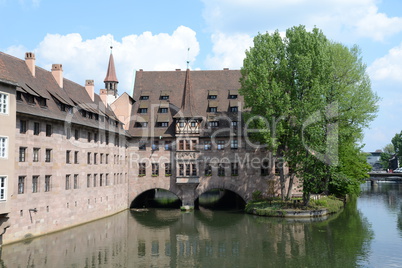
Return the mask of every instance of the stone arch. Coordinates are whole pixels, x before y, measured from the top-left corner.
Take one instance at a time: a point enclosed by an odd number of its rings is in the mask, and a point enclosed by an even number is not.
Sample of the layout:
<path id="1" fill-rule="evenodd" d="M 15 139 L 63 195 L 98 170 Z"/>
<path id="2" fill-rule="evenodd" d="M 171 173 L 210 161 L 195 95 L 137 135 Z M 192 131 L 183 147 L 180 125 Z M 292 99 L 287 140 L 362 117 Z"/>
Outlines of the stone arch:
<path id="1" fill-rule="evenodd" d="M 239 196 L 247 203 L 249 200 L 247 197 L 247 195 L 240 191 L 239 190 L 237 187 L 233 187 L 225 185 L 211 184 L 213 185 L 209 185 L 201 190 L 198 190 L 198 188 L 194 197 L 194 201 L 198 199 L 202 194 L 213 189 L 221 189 L 228 190 L 238 195 Z"/>
<path id="2" fill-rule="evenodd" d="M 146 194 L 146 192 L 151 191 L 156 189 L 160 189 L 168 191 L 177 196 L 181 203 L 184 200 L 178 191 L 173 191 L 176 189 L 171 189 L 167 187 L 161 187 L 156 185 L 152 186 L 147 186 L 143 185 L 143 187 L 139 187 L 140 189 L 137 188 L 133 194 L 133 191 L 131 191 L 131 193 L 128 206 L 131 208 L 135 202 L 141 195 Z"/>

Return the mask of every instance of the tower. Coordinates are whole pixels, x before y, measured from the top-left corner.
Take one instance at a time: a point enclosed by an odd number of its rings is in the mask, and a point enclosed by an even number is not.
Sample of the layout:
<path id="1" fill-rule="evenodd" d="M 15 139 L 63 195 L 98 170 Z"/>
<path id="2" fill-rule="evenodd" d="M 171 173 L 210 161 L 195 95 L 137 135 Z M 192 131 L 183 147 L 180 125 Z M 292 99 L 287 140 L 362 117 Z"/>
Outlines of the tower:
<path id="1" fill-rule="evenodd" d="M 106 76 L 104 80 L 105 85 L 105 89 L 102 89 L 100 92 L 101 97 L 104 101 L 105 102 L 110 105 L 113 101 L 117 99 L 118 95 L 118 92 L 117 87 L 119 82 L 118 81 L 116 74 L 114 60 L 112 51 L 113 47 L 111 45 L 111 50 L 109 60 L 107 72 Z"/>

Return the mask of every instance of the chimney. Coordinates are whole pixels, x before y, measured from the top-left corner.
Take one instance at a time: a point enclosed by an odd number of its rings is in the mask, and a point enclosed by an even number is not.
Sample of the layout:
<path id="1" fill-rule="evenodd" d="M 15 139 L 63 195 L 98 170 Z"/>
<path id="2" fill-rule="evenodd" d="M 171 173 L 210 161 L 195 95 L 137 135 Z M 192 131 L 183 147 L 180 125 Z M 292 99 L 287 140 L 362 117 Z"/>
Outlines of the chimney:
<path id="1" fill-rule="evenodd" d="M 60 87 L 61 88 L 63 88 L 63 75 L 62 64 L 52 64 L 52 70 L 51 68 L 52 74 L 53 76 L 56 81 Z"/>
<path id="2" fill-rule="evenodd" d="M 94 80 L 86 80 L 85 87 L 86 90 L 92 101 L 94 101 Z"/>
<path id="3" fill-rule="evenodd" d="M 25 55 L 25 61 L 33 77 L 35 77 L 35 54 L 32 52 L 26 52 Z"/>
<path id="4" fill-rule="evenodd" d="M 108 99 L 107 89 L 102 89 L 101 88 L 100 93 L 99 95 L 102 101 L 106 107 L 108 106 L 107 97 Z"/>

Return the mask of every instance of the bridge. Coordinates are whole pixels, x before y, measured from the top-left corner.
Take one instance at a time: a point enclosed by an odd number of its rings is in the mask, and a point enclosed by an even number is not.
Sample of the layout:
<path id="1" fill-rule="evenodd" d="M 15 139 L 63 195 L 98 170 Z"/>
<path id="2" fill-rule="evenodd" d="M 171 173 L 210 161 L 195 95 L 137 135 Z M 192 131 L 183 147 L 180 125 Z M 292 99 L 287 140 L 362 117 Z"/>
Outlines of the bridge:
<path id="1" fill-rule="evenodd" d="M 367 181 L 371 181 L 372 186 L 373 185 L 377 183 L 379 182 L 377 181 L 402 181 L 402 173 L 394 173 L 376 172 L 370 172 L 368 173 L 370 177 L 365 180 Z"/>

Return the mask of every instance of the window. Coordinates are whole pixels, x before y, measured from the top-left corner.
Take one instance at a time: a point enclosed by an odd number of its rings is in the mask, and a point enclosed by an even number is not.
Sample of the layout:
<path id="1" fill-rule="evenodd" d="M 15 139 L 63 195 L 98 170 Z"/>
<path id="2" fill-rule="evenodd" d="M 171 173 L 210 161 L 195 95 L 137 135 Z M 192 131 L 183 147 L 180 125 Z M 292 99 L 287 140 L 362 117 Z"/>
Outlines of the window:
<path id="1" fill-rule="evenodd" d="M 185 150 L 190 150 L 190 140 L 185 140 Z"/>
<path id="2" fill-rule="evenodd" d="M 103 153 L 100 153 L 100 164 L 103 164 Z"/>
<path id="3" fill-rule="evenodd" d="M 76 128 L 74 134 L 75 140 L 78 140 L 79 138 L 79 130 L 77 129 Z"/>
<path id="4" fill-rule="evenodd" d="M 159 176 L 159 164 L 157 163 L 152 163 L 152 176 Z"/>
<path id="5" fill-rule="evenodd" d="M 231 140 L 231 149 L 238 149 L 238 140 Z"/>
<path id="6" fill-rule="evenodd" d="M 185 164 L 186 170 L 185 169 L 186 174 L 185 172 L 186 176 L 190 176 L 191 172 L 190 174 L 191 168 L 190 164 Z"/>
<path id="7" fill-rule="evenodd" d="M 87 164 L 91 164 L 91 152 L 88 152 L 87 155 Z"/>
<path id="8" fill-rule="evenodd" d="M 0 94 L 0 114 L 8 114 L 8 95 L 6 94 Z"/>
<path id="9" fill-rule="evenodd" d="M 93 177 L 93 187 L 96 187 L 97 185 L 97 174 L 94 174 Z"/>
<path id="10" fill-rule="evenodd" d="M 157 122 L 157 127 L 168 127 L 168 124 L 170 123 L 166 122 Z"/>
<path id="11" fill-rule="evenodd" d="M 208 107 L 208 112 L 212 113 L 216 113 L 217 111 L 217 107 Z"/>
<path id="12" fill-rule="evenodd" d="M 225 145 L 225 141 L 223 140 L 218 140 L 217 143 L 217 149 L 220 150 L 224 150 Z"/>
<path id="13" fill-rule="evenodd" d="M 211 141 L 210 140 L 206 140 L 205 142 L 204 140 L 204 150 L 211 150 Z"/>
<path id="14" fill-rule="evenodd" d="M 184 164 L 179 164 L 179 176 L 184 176 Z"/>
<path id="15" fill-rule="evenodd" d="M 197 165 L 195 164 L 191 164 L 191 175 L 193 176 L 197 176 L 197 172 L 198 174 L 197 169 Z"/>
<path id="16" fill-rule="evenodd" d="M 25 162 L 26 156 L 26 149 L 28 148 L 24 147 L 20 147 L 19 150 L 19 162 Z"/>
<path id="17" fill-rule="evenodd" d="M 78 178 L 78 174 L 75 174 L 74 177 L 74 189 L 78 189 L 79 183 Z"/>
<path id="18" fill-rule="evenodd" d="M 98 133 L 94 133 L 94 142 L 97 143 L 98 141 Z"/>
<path id="19" fill-rule="evenodd" d="M 172 163 L 166 163 L 164 164 L 165 166 L 165 176 L 170 176 L 172 175 L 171 164 Z"/>
<path id="20" fill-rule="evenodd" d="M 135 127 L 139 128 L 146 127 L 148 126 L 148 122 L 136 122 L 135 125 Z"/>
<path id="21" fill-rule="evenodd" d="M 51 155 L 52 149 L 46 149 L 45 152 L 45 162 L 51 162 Z"/>
<path id="22" fill-rule="evenodd" d="M 79 163 L 78 158 L 78 153 L 80 152 L 76 151 L 74 153 L 74 163 L 77 164 Z"/>
<path id="23" fill-rule="evenodd" d="M 91 132 L 87 132 L 87 141 L 90 142 L 91 142 L 92 138 L 92 136 Z"/>
<path id="24" fill-rule="evenodd" d="M 229 99 L 237 99 L 238 96 L 233 94 L 231 94 L 230 96 L 229 94 Z"/>
<path id="25" fill-rule="evenodd" d="M 52 125 L 48 124 L 46 124 L 46 136 L 49 137 L 52 135 Z"/>
<path id="26" fill-rule="evenodd" d="M 212 168 L 210 164 L 208 162 L 205 166 L 205 176 L 212 176 Z"/>
<path id="27" fill-rule="evenodd" d="M 164 95 L 159 97 L 161 98 L 159 99 L 164 100 L 169 100 L 169 95 Z"/>
<path id="28" fill-rule="evenodd" d="M 232 121 L 231 124 L 232 127 L 237 127 L 238 125 L 238 121 Z"/>
<path id="29" fill-rule="evenodd" d="M 38 162 L 39 160 L 39 154 L 40 148 L 33 148 L 33 162 Z"/>
<path id="30" fill-rule="evenodd" d="M 217 95 L 208 95 L 208 99 L 216 99 L 217 97 Z"/>
<path id="31" fill-rule="evenodd" d="M 230 107 L 230 112 L 238 112 L 238 107 L 237 106 L 234 106 Z"/>
<path id="32" fill-rule="evenodd" d="M 24 194 L 25 186 L 25 178 L 27 177 L 23 176 L 19 176 L 18 179 L 18 194 Z"/>
<path id="33" fill-rule="evenodd" d="M 97 158 L 98 154 L 96 153 L 94 153 L 94 163 L 96 166 L 97 162 Z"/>
<path id="34" fill-rule="evenodd" d="M 144 163 L 139 163 L 139 176 L 145 176 L 146 174 L 146 164 Z"/>
<path id="35" fill-rule="evenodd" d="M 158 150 L 159 150 L 159 142 L 158 141 L 154 141 L 154 143 L 152 145 L 152 149 L 153 151 Z"/>
<path id="36" fill-rule="evenodd" d="M 34 133 L 32 134 L 37 135 L 39 135 L 40 131 L 40 123 L 38 122 L 34 122 Z"/>
<path id="37" fill-rule="evenodd" d="M 6 192 L 7 188 L 6 184 L 7 182 L 7 177 L 5 176 L 0 176 L 0 201 L 5 201 L 7 197 L 6 194 L 8 193 Z"/>
<path id="38" fill-rule="evenodd" d="M 22 101 L 22 93 L 18 91 L 17 90 L 17 94 L 16 97 L 17 101 Z"/>
<path id="39" fill-rule="evenodd" d="M 66 163 L 68 164 L 72 163 L 70 161 L 70 156 L 71 152 L 72 151 L 68 150 L 66 152 Z"/>
<path id="40" fill-rule="evenodd" d="M 264 160 L 261 166 L 261 176 L 265 176 L 269 175 L 269 162 L 265 160 L 265 162 Z"/>
<path id="41" fill-rule="evenodd" d="M 143 100 L 148 100 L 149 98 L 149 96 L 140 96 L 140 98 L 138 99 Z"/>
<path id="42" fill-rule="evenodd" d="M 105 176 L 105 186 L 109 185 L 109 173 L 106 173 Z"/>
<path id="43" fill-rule="evenodd" d="M 197 146 L 197 140 L 192 140 L 192 150 L 195 151 L 198 149 Z"/>
<path id="44" fill-rule="evenodd" d="M 27 121 L 25 120 L 20 120 L 20 133 L 25 134 L 27 129 Z"/>
<path id="45" fill-rule="evenodd" d="M 171 150 L 171 141 L 165 141 L 165 146 L 164 144 L 165 150 L 169 151 L 167 150 Z"/>
<path id="46" fill-rule="evenodd" d="M 45 192 L 49 192 L 51 188 L 51 177 L 50 175 L 46 175 L 45 178 L 45 186 L 44 190 Z"/>
<path id="47" fill-rule="evenodd" d="M 179 140 L 179 150 L 184 150 L 184 140 Z"/>
<path id="48" fill-rule="evenodd" d="M 146 150 L 146 142 L 142 141 L 139 143 L 139 150 Z"/>
<path id="49" fill-rule="evenodd" d="M 138 111 L 138 113 L 143 114 L 147 113 L 147 109 L 149 108 L 139 108 Z"/>
<path id="50" fill-rule="evenodd" d="M 6 137 L 5 137 L 0 137 L 0 158 L 7 158 L 8 154 L 8 145 L 7 147 L 8 143 L 7 144 L 8 140 Z"/>
<path id="51" fill-rule="evenodd" d="M 208 124 L 210 127 L 218 127 L 219 125 L 218 121 L 209 121 Z"/>
<path id="52" fill-rule="evenodd" d="M 106 154 L 105 164 L 108 164 L 109 162 L 109 154 Z"/>
<path id="53" fill-rule="evenodd" d="M 218 176 L 225 176 L 225 168 L 223 164 L 219 164 L 218 169 Z"/>
<path id="54" fill-rule="evenodd" d="M 105 142 L 107 146 L 109 143 L 109 133 L 105 133 Z"/>
<path id="55" fill-rule="evenodd" d="M 32 176 L 32 191 L 33 193 L 37 193 L 38 192 L 39 176 Z"/>
<path id="56" fill-rule="evenodd" d="M 66 126 L 66 139 L 70 139 L 71 137 L 71 130 L 70 126 Z"/>
<path id="57" fill-rule="evenodd" d="M 68 190 L 70 189 L 70 175 L 66 175 L 65 182 L 65 189 Z"/>
<path id="58" fill-rule="evenodd" d="M 159 108 L 159 113 L 168 113 L 168 108 Z"/>
<path id="59" fill-rule="evenodd" d="M 99 187 L 103 186 L 103 174 L 100 174 L 99 186 L 101 186 Z"/>
<path id="60" fill-rule="evenodd" d="M 231 163 L 231 176 L 237 176 L 239 175 L 238 164 L 239 163 Z"/>

